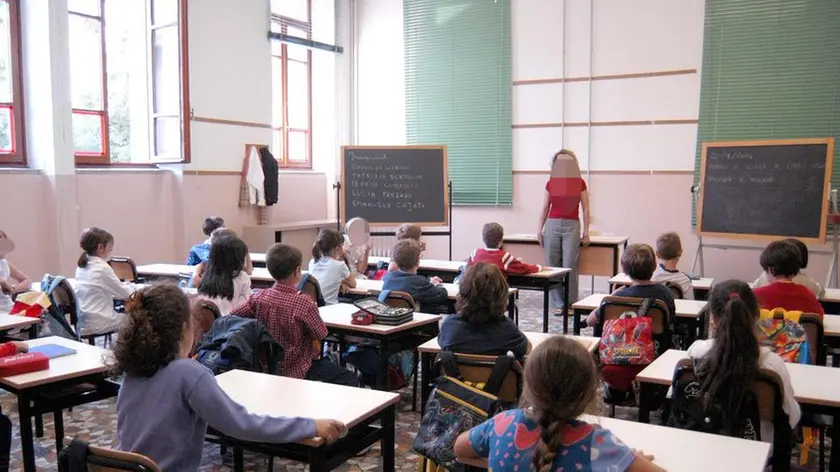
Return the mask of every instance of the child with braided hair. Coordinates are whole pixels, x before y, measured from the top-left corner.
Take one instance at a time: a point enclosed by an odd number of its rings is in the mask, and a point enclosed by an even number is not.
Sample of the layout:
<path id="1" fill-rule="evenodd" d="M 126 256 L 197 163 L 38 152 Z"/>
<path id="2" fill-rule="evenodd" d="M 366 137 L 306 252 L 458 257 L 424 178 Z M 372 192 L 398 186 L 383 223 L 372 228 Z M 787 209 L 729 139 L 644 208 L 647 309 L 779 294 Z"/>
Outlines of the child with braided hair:
<path id="1" fill-rule="evenodd" d="M 578 471 L 596 471 L 660 472 L 664 470 L 650 462 L 652 457 L 634 451 L 619 441 L 610 431 L 576 419 L 586 412 L 599 413 L 599 377 L 592 357 L 574 338 L 555 336 L 545 341 L 535 348 L 525 364 L 522 403 L 523 408 L 505 411 L 458 437 L 454 449 L 460 461 L 475 464 L 477 459 L 486 459 L 494 472 L 507 471 L 525 471 L 548 472 L 557 470 Z"/>

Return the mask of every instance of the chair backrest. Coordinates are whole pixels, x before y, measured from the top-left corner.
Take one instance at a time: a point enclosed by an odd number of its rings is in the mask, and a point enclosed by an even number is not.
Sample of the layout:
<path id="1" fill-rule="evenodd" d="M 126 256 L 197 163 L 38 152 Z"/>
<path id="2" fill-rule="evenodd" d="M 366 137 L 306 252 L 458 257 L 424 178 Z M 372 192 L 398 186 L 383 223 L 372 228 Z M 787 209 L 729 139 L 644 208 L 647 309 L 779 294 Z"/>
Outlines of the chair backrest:
<path id="1" fill-rule="evenodd" d="M 137 273 L 136 264 L 131 258 L 125 257 L 113 257 L 109 260 L 109 264 L 112 268 L 119 279 L 123 281 L 136 282 L 138 278 Z"/>
<path id="2" fill-rule="evenodd" d="M 463 378 L 463 380 L 472 384 L 486 383 L 489 379 L 493 368 L 497 360 L 498 356 L 464 354 L 454 353 L 455 360 Z M 497 396 L 500 401 L 508 403 L 517 403 L 522 393 L 522 364 L 518 361 L 514 361 L 511 369 L 508 373 L 504 380 Z"/>
<path id="3" fill-rule="evenodd" d="M 191 314 L 193 319 L 194 331 L 194 340 L 192 352 L 195 352 L 197 348 L 204 336 L 212 327 L 215 320 L 221 317 L 220 311 L 216 304 L 210 301 L 202 299 L 196 297 L 192 299 Z"/>
<path id="4" fill-rule="evenodd" d="M 52 302 L 56 304 L 58 309 L 63 313 L 68 320 L 70 324 L 77 333 L 79 332 L 77 327 L 78 319 L 78 309 L 75 296 L 72 292 L 72 288 L 67 280 L 65 280 L 56 286 L 52 293 Z"/>
<path id="5" fill-rule="evenodd" d="M 773 470 L 789 470 L 790 458 L 791 434 L 788 415 L 783 411 L 783 384 L 781 379 L 775 372 L 765 369 L 760 369 L 757 377 L 749 388 L 755 396 L 758 408 L 758 417 L 761 422 L 768 422 L 773 424 L 774 435 L 772 440 L 773 446 Z M 693 364 L 691 359 L 681 359 L 675 367 L 673 386 L 679 382 L 689 382 L 697 379 Z M 766 442 L 770 438 L 762 438 Z"/>
<path id="6" fill-rule="evenodd" d="M 161 472 L 160 468 L 154 461 L 147 457 L 136 453 L 120 451 L 113 449 L 90 445 L 67 438 L 65 441 L 67 445 L 60 455 L 60 461 L 70 462 L 71 466 L 78 465 L 77 459 L 87 465 L 88 472 Z"/>
<path id="7" fill-rule="evenodd" d="M 683 299 L 685 294 L 684 294 L 681 286 L 672 281 L 666 281 L 664 285 L 671 291 L 674 298 L 677 299 Z"/>
<path id="8" fill-rule="evenodd" d="M 400 291 L 389 291 L 382 302 L 386 303 L 389 306 L 395 308 L 402 308 L 417 309 L 416 304 L 413 298 L 409 293 Z"/>
<path id="9" fill-rule="evenodd" d="M 824 340 L 824 328 L 822 319 L 817 313 L 803 313 L 800 317 L 799 323 L 805 331 L 807 337 L 810 354 L 810 358 L 815 365 L 825 365 L 827 357 Z"/>
<path id="10" fill-rule="evenodd" d="M 610 296 L 603 298 L 600 308 L 600 313 L 601 319 L 599 325 L 603 326 L 606 321 L 617 319 L 624 313 L 628 311 L 632 311 L 636 312 L 642 304 L 643 299 L 639 298 Z M 652 321 L 652 331 L 654 335 L 662 334 L 668 326 L 668 322 L 670 314 L 667 305 L 661 300 L 655 299 L 647 311 L 646 316 L 650 317 Z M 601 333 L 596 333 L 597 337 Z"/>
<path id="11" fill-rule="evenodd" d="M 182 288 L 189 288 L 193 277 L 193 273 L 187 272 L 182 272 L 178 274 L 178 286 Z"/>
<path id="12" fill-rule="evenodd" d="M 314 275 L 309 274 L 309 275 L 302 278 L 298 286 L 298 290 L 304 294 L 312 298 L 319 307 L 324 305 L 324 299 L 320 287 L 320 285 L 317 279 Z"/>

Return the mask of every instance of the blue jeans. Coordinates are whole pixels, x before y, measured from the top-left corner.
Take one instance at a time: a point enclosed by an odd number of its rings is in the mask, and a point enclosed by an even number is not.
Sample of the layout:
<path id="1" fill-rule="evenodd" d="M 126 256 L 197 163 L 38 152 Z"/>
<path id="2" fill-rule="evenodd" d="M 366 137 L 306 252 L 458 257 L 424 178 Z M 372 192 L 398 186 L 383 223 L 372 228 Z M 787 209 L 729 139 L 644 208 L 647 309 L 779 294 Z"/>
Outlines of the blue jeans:
<path id="1" fill-rule="evenodd" d="M 555 267 L 562 267 L 571 269 L 569 276 L 569 305 L 578 300 L 578 262 L 580 250 L 580 236 L 581 224 L 579 220 L 549 218 L 546 222 L 543 234 L 547 265 Z M 564 292 L 562 286 L 550 291 L 550 306 L 552 310 L 562 310 L 569 307 L 563 307 Z"/>

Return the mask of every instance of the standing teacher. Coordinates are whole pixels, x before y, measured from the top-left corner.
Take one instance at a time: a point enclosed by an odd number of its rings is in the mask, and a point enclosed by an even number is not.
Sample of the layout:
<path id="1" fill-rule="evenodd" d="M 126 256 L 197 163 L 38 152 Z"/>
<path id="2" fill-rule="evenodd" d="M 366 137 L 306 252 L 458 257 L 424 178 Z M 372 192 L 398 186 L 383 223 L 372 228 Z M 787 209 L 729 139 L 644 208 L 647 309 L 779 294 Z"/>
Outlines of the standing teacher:
<path id="1" fill-rule="evenodd" d="M 589 200 L 586 182 L 582 179 L 576 155 L 570 150 L 563 149 L 553 156 L 551 175 L 545 186 L 546 191 L 542 210 L 540 214 L 540 224 L 538 232 L 538 242 L 545 248 L 547 266 L 571 268 L 569 276 L 569 289 L 568 300 L 571 305 L 578 300 L 578 262 L 581 244 L 588 247 L 589 241 L 589 224 L 591 217 L 589 207 Z M 552 313 L 561 315 L 570 307 L 563 307 L 564 295 L 562 286 L 551 291 L 550 298 Z M 583 224 L 581 223 L 579 207 L 582 207 Z"/>

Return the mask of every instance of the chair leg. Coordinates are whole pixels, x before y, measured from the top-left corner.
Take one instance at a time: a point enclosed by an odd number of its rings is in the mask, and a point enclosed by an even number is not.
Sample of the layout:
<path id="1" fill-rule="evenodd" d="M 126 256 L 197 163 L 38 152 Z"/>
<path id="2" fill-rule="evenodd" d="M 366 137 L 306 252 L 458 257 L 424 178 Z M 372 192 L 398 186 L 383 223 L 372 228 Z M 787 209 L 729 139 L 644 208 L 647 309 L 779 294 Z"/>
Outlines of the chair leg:
<path id="1" fill-rule="evenodd" d="M 611 404 L 610 407 L 610 418 L 615 418 L 616 410 L 616 406 L 615 404 Z"/>
<path id="2" fill-rule="evenodd" d="M 825 472 L 825 434 L 827 430 L 827 426 L 818 428 L 819 440 L 819 472 Z M 836 425 L 833 427 L 837 427 Z"/>
<path id="3" fill-rule="evenodd" d="M 273 472 L 273 461 L 274 457 L 273 456 L 269 456 L 268 459 L 268 472 Z"/>
<path id="4" fill-rule="evenodd" d="M 93 337 L 89 337 L 88 340 L 89 345 L 95 345 L 95 338 Z"/>
<path id="5" fill-rule="evenodd" d="M 414 364 L 413 369 L 413 381 L 412 404 L 412 412 L 417 412 L 418 392 L 418 378 L 420 374 L 419 367 L 419 354 L 416 348 L 413 352 L 413 360 Z"/>
<path id="6" fill-rule="evenodd" d="M 35 436 L 38 438 L 42 438 L 44 435 L 44 427 L 43 416 L 39 414 L 35 416 Z"/>
<path id="7" fill-rule="evenodd" d="M 54 427 L 56 446 L 56 451 L 59 452 L 62 450 L 63 446 L 64 431 L 63 414 L 63 410 L 58 410 L 53 413 L 54 419 Z"/>

